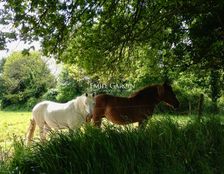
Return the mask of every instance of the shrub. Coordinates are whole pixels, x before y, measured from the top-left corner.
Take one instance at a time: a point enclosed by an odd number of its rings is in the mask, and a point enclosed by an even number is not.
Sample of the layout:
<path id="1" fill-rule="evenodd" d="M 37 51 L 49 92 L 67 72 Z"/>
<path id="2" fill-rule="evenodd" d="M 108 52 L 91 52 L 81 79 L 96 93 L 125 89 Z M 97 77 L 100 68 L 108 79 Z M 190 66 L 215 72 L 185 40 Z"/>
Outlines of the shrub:
<path id="1" fill-rule="evenodd" d="M 54 88 L 52 89 L 50 89 L 41 97 L 45 100 L 56 101 L 56 98 L 58 94 L 58 90 Z"/>
<path id="2" fill-rule="evenodd" d="M 16 105 L 20 106 L 25 105 L 29 106 L 29 99 L 34 97 L 39 99 L 47 90 L 47 89 L 54 86 L 54 78 L 50 72 L 46 65 L 41 58 L 41 54 L 37 52 L 33 52 L 28 55 L 24 55 L 20 52 L 15 52 L 9 56 L 4 64 L 1 79 L 2 84 L 0 85 L 2 94 L 0 97 L 2 98 L 2 106 L 3 108 L 7 107 L 11 105 Z"/>

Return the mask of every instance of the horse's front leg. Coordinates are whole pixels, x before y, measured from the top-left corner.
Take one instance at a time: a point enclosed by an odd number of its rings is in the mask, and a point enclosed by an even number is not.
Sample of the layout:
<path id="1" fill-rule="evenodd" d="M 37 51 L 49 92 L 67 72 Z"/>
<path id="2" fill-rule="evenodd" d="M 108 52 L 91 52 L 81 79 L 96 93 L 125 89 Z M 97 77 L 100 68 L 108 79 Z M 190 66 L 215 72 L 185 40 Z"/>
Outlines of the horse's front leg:
<path id="1" fill-rule="evenodd" d="M 152 114 L 151 113 L 153 112 L 148 112 L 150 113 L 144 115 L 142 118 L 143 119 L 138 122 L 139 128 L 145 128 L 148 122 L 148 118 L 149 120 L 152 116 Z"/>
<path id="2" fill-rule="evenodd" d="M 145 117 L 143 119 L 138 122 L 139 129 L 140 128 L 145 128 L 147 124 L 148 119 L 149 118 Z"/>

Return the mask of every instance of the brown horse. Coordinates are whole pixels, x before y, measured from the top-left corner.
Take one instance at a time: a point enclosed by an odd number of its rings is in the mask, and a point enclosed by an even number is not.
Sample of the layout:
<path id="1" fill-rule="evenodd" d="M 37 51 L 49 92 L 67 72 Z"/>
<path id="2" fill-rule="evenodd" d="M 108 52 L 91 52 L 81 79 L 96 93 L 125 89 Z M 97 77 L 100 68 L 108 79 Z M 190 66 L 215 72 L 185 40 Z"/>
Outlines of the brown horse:
<path id="1" fill-rule="evenodd" d="M 95 107 L 94 105 L 92 120 L 96 126 L 100 127 L 102 118 L 105 117 L 113 123 L 122 125 L 137 122 L 139 122 L 139 126 L 141 126 L 147 118 L 152 116 L 155 106 L 162 101 L 168 105 L 174 108 L 179 108 L 179 102 L 176 97 L 173 91 L 171 86 L 166 83 L 162 85 L 157 85 L 147 86 L 128 97 L 120 97 L 109 95 L 103 94 L 95 96 Z"/>

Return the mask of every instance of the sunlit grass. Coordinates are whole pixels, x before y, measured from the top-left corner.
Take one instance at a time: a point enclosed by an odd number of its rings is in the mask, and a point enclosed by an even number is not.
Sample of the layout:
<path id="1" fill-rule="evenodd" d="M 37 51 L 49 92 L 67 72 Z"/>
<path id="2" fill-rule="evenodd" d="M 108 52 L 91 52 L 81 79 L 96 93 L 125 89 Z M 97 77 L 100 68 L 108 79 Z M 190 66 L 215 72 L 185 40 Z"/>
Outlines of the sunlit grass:
<path id="1" fill-rule="evenodd" d="M 110 174 L 119 173 L 133 173 L 137 174 L 154 173 L 170 174 L 197 173 L 219 173 L 224 170 L 223 164 L 224 160 L 224 140 L 223 136 L 224 132 L 224 128 L 219 118 L 204 118 L 200 121 L 193 119 L 188 121 L 184 124 L 180 125 L 179 120 L 174 117 L 169 117 L 157 116 L 150 120 L 145 129 L 135 129 L 134 126 L 120 127 L 109 125 L 105 125 L 104 129 L 99 129 L 87 126 L 83 131 L 78 131 L 71 134 L 70 133 L 62 132 L 52 135 L 50 140 L 44 143 L 34 143 L 33 146 L 25 147 L 21 141 L 15 141 L 14 145 L 15 151 L 9 163 L 4 165 L 2 170 L 14 173 L 97 173 L 95 174 L 106 173 Z"/>
<path id="2" fill-rule="evenodd" d="M 3 148 L 8 147 L 12 144 L 13 138 L 14 136 L 19 137 L 25 138 L 25 135 L 30 122 L 31 114 L 31 112 L 16 112 L 4 111 L 0 111 L 0 147 Z M 152 120 L 153 121 L 157 121 L 163 119 L 169 118 L 181 125 L 185 125 L 190 121 L 194 120 L 197 116 L 194 115 L 190 116 L 167 115 L 160 115 L 156 114 L 158 115 L 153 115 Z M 106 125 L 113 125 L 105 119 L 104 118 L 103 124 Z M 136 127 L 139 125 L 136 123 L 132 124 L 127 126 L 128 127 Z M 36 138 L 39 133 L 38 132 L 38 126 L 35 131 Z M 115 125 L 118 127 L 122 127 L 124 126 L 119 126 Z M 224 120 L 224 117 L 220 117 L 223 118 Z"/>
<path id="3" fill-rule="evenodd" d="M 23 139 L 25 138 L 25 134 L 27 130 L 31 114 L 30 112 L 16 112 L 4 111 L 0 111 L 0 163 L 3 161 L 9 159 L 12 154 L 14 150 L 13 145 L 14 138 L 17 137 L 21 139 Z"/>
<path id="4" fill-rule="evenodd" d="M 39 172 L 56 173 L 54 172 L 74 173 L 121 173 L 179 173 L 188 172 L 192 173 L 205 172 L 203 171 L 215 172 L 223 169 L 222 165 L 224 161 L 223 157 L 224 149 L 224 140 L 223 135 L 224 131 L 223 124 L 224 117 L 216 115 L 214 120 L 204 117 L 201 122 L 197 122 L 197 116 L 154 115 L 149 121 L 145 129 L 137 129 L 137 124 L 125 126 L 120 126 L 114 125 L 104 119 L 102 129 L 98 129 L 91 127 L 83 129 L 73 134 L 66 133 L 69 131 L 64 131 L 54 135 L 45 143 L 40 143 L 37 137 L 31 147 L 24 146 L 24 140 L 31 116 L 31 112 L 6 112 L 0 111 L 0 165 L 1 171 L 11 171 L 25 173 L 34 171 Z M 38 134 L 38 127 L 36 133 L 36 138 Z"/>
<path id="5" fill-rule="evenodd" d="M 6 112 L 0 111 L 0 142 L 4 142 L 6 140 L 11 138 L 13 136 L 11 135 L 22 136 L 24 135 L 26 131 L 24 128 L 25 128 L 28 126 L 30 118 L 31 118 L 31 113 L 29 112 Z"/>

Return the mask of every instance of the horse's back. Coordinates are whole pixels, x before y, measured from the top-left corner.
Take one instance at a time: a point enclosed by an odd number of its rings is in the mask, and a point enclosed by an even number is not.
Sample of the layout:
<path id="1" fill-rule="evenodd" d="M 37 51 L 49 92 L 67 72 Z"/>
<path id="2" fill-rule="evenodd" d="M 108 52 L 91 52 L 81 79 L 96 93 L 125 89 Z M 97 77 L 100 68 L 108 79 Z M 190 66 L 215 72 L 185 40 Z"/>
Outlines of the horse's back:
<path id="1" fill-rule="evenodd" d="M 38 103 L 33 107 L 32 111 L 34 111 L 40 109 L 40 108 L 48 105 L 49 103 L 49 101 L 43 101 Z"/>
<path id="2" fill-rule="evenodd" d="M 49 104 L 49 101 L 44 101 L 42 102 L 41 102 L 35 105 L 33 109 L 32 108 L 32 113 L 33 119 L 38 123 L 36 124 L 40 125 L 44 124 L 44 118 L 46 110 Z"/>
<path id="3" fill-rule="evenodd" d="M 124 102 L 128 102 L 129 100 L 129 98 L 125 97 L 114 96 L 106 94 L 102 94 L 95 96 L 95 100 L 97 105 L 105 106 L 108 105 L 115 103 Z"/>
<path id="4" fill-rule="evenodd" d="M 99 119 L 101 117 L 107 116 L 105 114 L 109 112 L 115 111 L 116 107 L 120 105 L 121 104 L 126 103 L 124 104 L 128 103 L 129 99 L 124 97 L 119 97 L 106 94 L 102 94 L 95 96 L 95 102 L 96 102 L 93 113 L 93 117 L 95 117 L 95 119 Z M 98 116 L 99 118 L 97 118 Z"/>
<path id="5" fill-rule="evenodd" d="M 103 117 L 105 117 L 109 120 L 117 124 L 126 124 L 140 121 L 146 117 L 147 116 L 144 115 L 152 113 L 151 108 L 147 103 L 142 104 L 140 100 L 132 98 L 114 96 L 104 94 L 96 96 L 96 105 L 94 111 L 93 117 L 94 120 L 98 120 Z"/>
<path id="6" fill-rule="evenodd" d="M 58 103 L 50 101 L 43 101 L 35 105 L 33 109 L 32 108 L 32 113 L 34 117 L 38 115 L 42 115 L 44 117 L 46 113 L 48 113 L 52 111 L 64 109 L 66 107 L 65 104 Z"/>
<path id="7" fill-rule="evenodd" d="M 95 105 L 94 110 L 99 110 L 97 111 L 102 110 L 103 112 L 104 108 L 105 110 L 107 106 L 112 104 L 117 101 L 116 97 L 111 95 L 105 94 L 100 94 L 96 96 L 95 97 Z"/>
<path id="8" fill-rule="evenodd" d="M 49 103 L 47 109 L 47 110 L 49 113 L 54 112 L 64 111 L 70 109 L 72 107 L 72 103 L 70 102 L 64 103 L 50 102 Z"/>
<path id="9" fill-rule="evenodd" d="M 62 103 L 50 102 L 46 110 L 44 117 L 46 123 L 52 128 L 56 129 L 71 128 L 75 127 L 80 124 L 81 121 L 79 120 L 81 116 L 80 116 L 79 112 L 80 112 L 78 107 L 75 105 L 77 104 L 76 100 L 73 100 L 66 103 Z"/>

